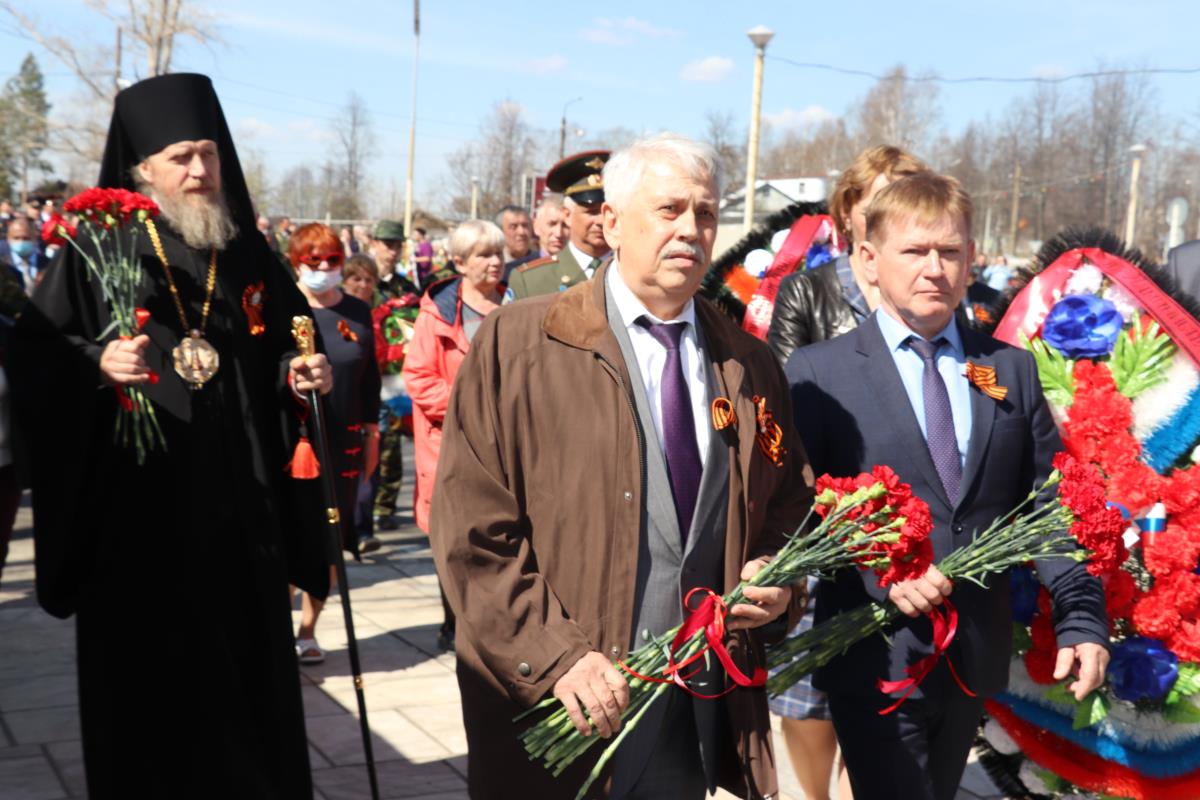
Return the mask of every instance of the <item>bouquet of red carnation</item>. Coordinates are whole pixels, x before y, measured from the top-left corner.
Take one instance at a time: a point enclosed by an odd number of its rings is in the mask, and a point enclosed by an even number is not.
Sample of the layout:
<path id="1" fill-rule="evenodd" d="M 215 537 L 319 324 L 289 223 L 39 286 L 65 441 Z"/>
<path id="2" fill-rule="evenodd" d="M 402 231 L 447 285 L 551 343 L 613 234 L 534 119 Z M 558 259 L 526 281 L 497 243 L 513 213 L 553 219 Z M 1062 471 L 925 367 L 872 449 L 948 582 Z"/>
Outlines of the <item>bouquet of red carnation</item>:
<path id="1" fill-rule="evenodd" d="M 881 586 L 923 574 L 932 562 L 932 548 L 928 540 L 933 525 L 928 507 L 888 466 L 876 466 L 871 473 L 843 479 L 822 475 L 816 482 L 817 497 L 805 520 L 775 557 L 752 578 L 722 597 L 709 590 L 693 590 L 683 602 L 688 615 L 683 624 L 644 645 L 618 665 L 629 675 L 629 702 L 622 716 L 622 731 L 608 745 L 576 797 L 581 798 L 649 707 L 673 685 L 701 699 L 714 699 L 740 687 L 760 687 L 767 683 L 767 672 L 760 668 L 747 677 L 733 662 L 723 644 L 727 609 L 744 600 L 745 586 L 774 587 L 791 586 L 811 576 L 831 575 L 842 568 L 854 567 L 875 570 Z M 540 758 L 557 777 L 600 738 L 580 735 L 556 698 L 548 698 L 517 718 L 559 706 L 522 734 L 522 741 L 531 758 Z M 731 682 L 716 695 L 700 694 L 688 685 L 689 667 L 715 654 Z"/>
<path id="2" fill-rule="evenodd" d="M 1077 548 L 1071 531 L 1086 530 L 1098 538 L 1118 534 L 1125 524 L 1119 513 L 1107 508 L 1103 498 L 1104 479 L 1093 466 L 1079 462 L 1062 452 L 1054 460 L 1055 470 L 1042 487 L 1030 493 L 1012 512 L 1001 517 L 967 545 L 951 553 L 936 565 L 951 580 L 967 580 L 985 587 L 984 578 L 1040 558 L 1065 557 L 1081 562 L 1087 560 L 1089 551 Z M 769 666 L 783 668 L 769 679 L 768 692 L 779 694 L 859 641 L 886 628 L 901 615 L 893 604 L 870 603 L 849 612 L 841 613 L 770 649 Z M 1057 486 L 1057 502 L 1050 500 L 1031 510 L 1027 508 L 1052 488 Z"/>
<path id="3" fill-rule="evenodd" d="M 140 223 L 159 214 L 159 208 L 149 197 L 123 189 L 94 187 L 86 190 L 65 202 L 62 210 L 79 216 L 78 229 L 70 227 L 61 217 L 51 219 L 43 228 L 42 237 L 47 242 L 66 243 L 75 249 L 86 263 L 90 278 L 98 284 L 108 306 L 112 322 L 97 336 L 100 341 L 114 332 L 121 338 L 131 338 L 139 332 L 150 314 L 136 305 L 143 275 L 135 256 Z M 152 449 L 165 449 L 165 441 L 153 407 L 138 386 L 116 386 L 119 407 L 115 427 L 115 438 L 125 445 L 133 444 L 139 465 L 144 463 L 146 455 Z M 83 250 L 78 243 L 79 236 L 86 236 L 93 246 L 94 254 Z M 127 252 L 119 235 L 124 230 L 130 230 L 132 241 Z M 156 383 L 159 377 L 151 370 L 150 383 Z"/>

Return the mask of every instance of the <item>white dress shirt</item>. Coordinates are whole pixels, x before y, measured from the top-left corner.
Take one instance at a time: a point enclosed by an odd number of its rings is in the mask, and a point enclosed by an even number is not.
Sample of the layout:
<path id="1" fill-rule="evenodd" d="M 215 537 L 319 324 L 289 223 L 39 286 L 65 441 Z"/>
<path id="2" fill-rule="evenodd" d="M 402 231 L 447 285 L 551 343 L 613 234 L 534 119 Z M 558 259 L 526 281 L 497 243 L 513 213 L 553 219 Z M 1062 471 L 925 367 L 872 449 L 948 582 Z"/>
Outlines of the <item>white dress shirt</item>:
<path id="1" fill-rule="evenodd" d="M 688 324 L 680 340 L 681 364 L 690 397 L 698 447 L 702 465 L 706 462 L 708 445 L 711 432 L 707 399 L 708 385 L 704 356 L 698 345 L 694 300 L 689 300 L 676 320 L 665 321 L 652 314 L 632 292 L 620 274 L 620 263 L 615 258 L 607 273 L 606 289 L 614 301 L 627 332 L 637 360 L 637 368 L 648 400 L 657 438 L 664 451 L 661 393 L 662 375 L 668 351 L 651 333 L 636 322 L 639 317 L 644 316 L 654 323 Z"/>
<path id="2" fill-rule="evenodd" d="M 589 265 L 594 257 L 584 252 L 571 241 L 569 239 L 568 246 L 571 254 L 575 259 L 588 279 L 590 280 L 593 275 L 594 271 Z M 602 263 L 613 257 L 611 252 L 599 257 Z"/>

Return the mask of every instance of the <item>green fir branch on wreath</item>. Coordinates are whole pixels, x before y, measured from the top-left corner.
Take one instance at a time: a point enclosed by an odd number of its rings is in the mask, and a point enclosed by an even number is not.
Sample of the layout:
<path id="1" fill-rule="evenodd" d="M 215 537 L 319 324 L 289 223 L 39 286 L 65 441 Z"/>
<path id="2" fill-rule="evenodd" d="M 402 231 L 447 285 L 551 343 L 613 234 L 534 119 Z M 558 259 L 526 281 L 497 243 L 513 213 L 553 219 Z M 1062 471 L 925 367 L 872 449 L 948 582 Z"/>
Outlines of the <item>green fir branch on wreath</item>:
<path id="1" fill-rule="evenodd" d="M 1143 329 L 1139 313 L 1135 311 L 1127 334 L 1123 333 L 1117 337 L 1110 359 L 1109 364 L 1116 386 L 1122 394 L 1131 399 L 1166 380 L 1166 374 L 1177 348 L 1154 320 Z"/>
<path id="2" fill-rule="evenodd" d="M 1177 677 L 1172 687 L 1164 700 L 1165 705 L 1175 705 L 1185 698 L 1200 694 L 1200 664 L 1189 662 L 1180 662 L 1178 666 Z"/>
<path id="3" fill-rule="evenodd" d="M 1074 362 L 1067 359 L 1055 349 L 1044 342 L 1041 338 L 1030 339 L 1022 332 L 1020 338 L 1022 346 L 1033 354 L 1044 393 L 1048 400 L 1060 408 L 1066 408 L 1072 403 L 1075 391 L 1073 372 Z"/>

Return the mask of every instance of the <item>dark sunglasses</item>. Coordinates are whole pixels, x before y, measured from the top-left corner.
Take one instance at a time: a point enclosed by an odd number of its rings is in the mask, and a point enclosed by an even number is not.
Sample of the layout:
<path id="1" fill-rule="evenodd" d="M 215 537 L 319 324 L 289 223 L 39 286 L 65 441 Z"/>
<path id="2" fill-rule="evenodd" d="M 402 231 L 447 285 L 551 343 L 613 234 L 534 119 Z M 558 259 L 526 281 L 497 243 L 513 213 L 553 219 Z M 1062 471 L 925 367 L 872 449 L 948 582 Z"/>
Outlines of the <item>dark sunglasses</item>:
<path id="1" fill-rule="evenodd" d="M 340 266 L 345 258 L 343 252 L 333 252 L 326 254 L 313 254 L 301 256 L 299 258 L 300 263 L 313 268 L 319 267 L 322 262 L 327 262 L 329 266 L 335 268 Z"/>

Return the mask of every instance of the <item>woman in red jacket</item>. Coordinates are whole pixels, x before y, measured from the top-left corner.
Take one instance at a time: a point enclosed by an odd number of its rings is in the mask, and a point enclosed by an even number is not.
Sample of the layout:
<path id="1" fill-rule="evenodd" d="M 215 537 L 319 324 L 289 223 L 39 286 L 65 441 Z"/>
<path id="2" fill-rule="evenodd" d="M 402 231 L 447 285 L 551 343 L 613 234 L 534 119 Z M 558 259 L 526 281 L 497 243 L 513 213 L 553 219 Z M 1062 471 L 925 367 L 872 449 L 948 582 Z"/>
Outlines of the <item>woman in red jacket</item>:
<path id="1" fill-rule="evenodd" d="M 416 472 L 414 513 L 418 526 L 424 531 L 429 531 L 429 513 L 441 440 L 443 422 L 455 377 L 468 349 L 470 340 L 488 313 L 498 307 L 502 296 L 503 252 L 504 240 L 502 231 L 490 221 L 470 220 L 459 225 L 450 237 L 449 248 L 460 275 L 433 285 L 422 299 L 412 339 L 407 348 L 403 369 L 405 387 L 412 400 Z M 438 643 L 443 650 L 453 650 L 454 617 L 443 595 L 444 621 L 439 632 Z"/>

